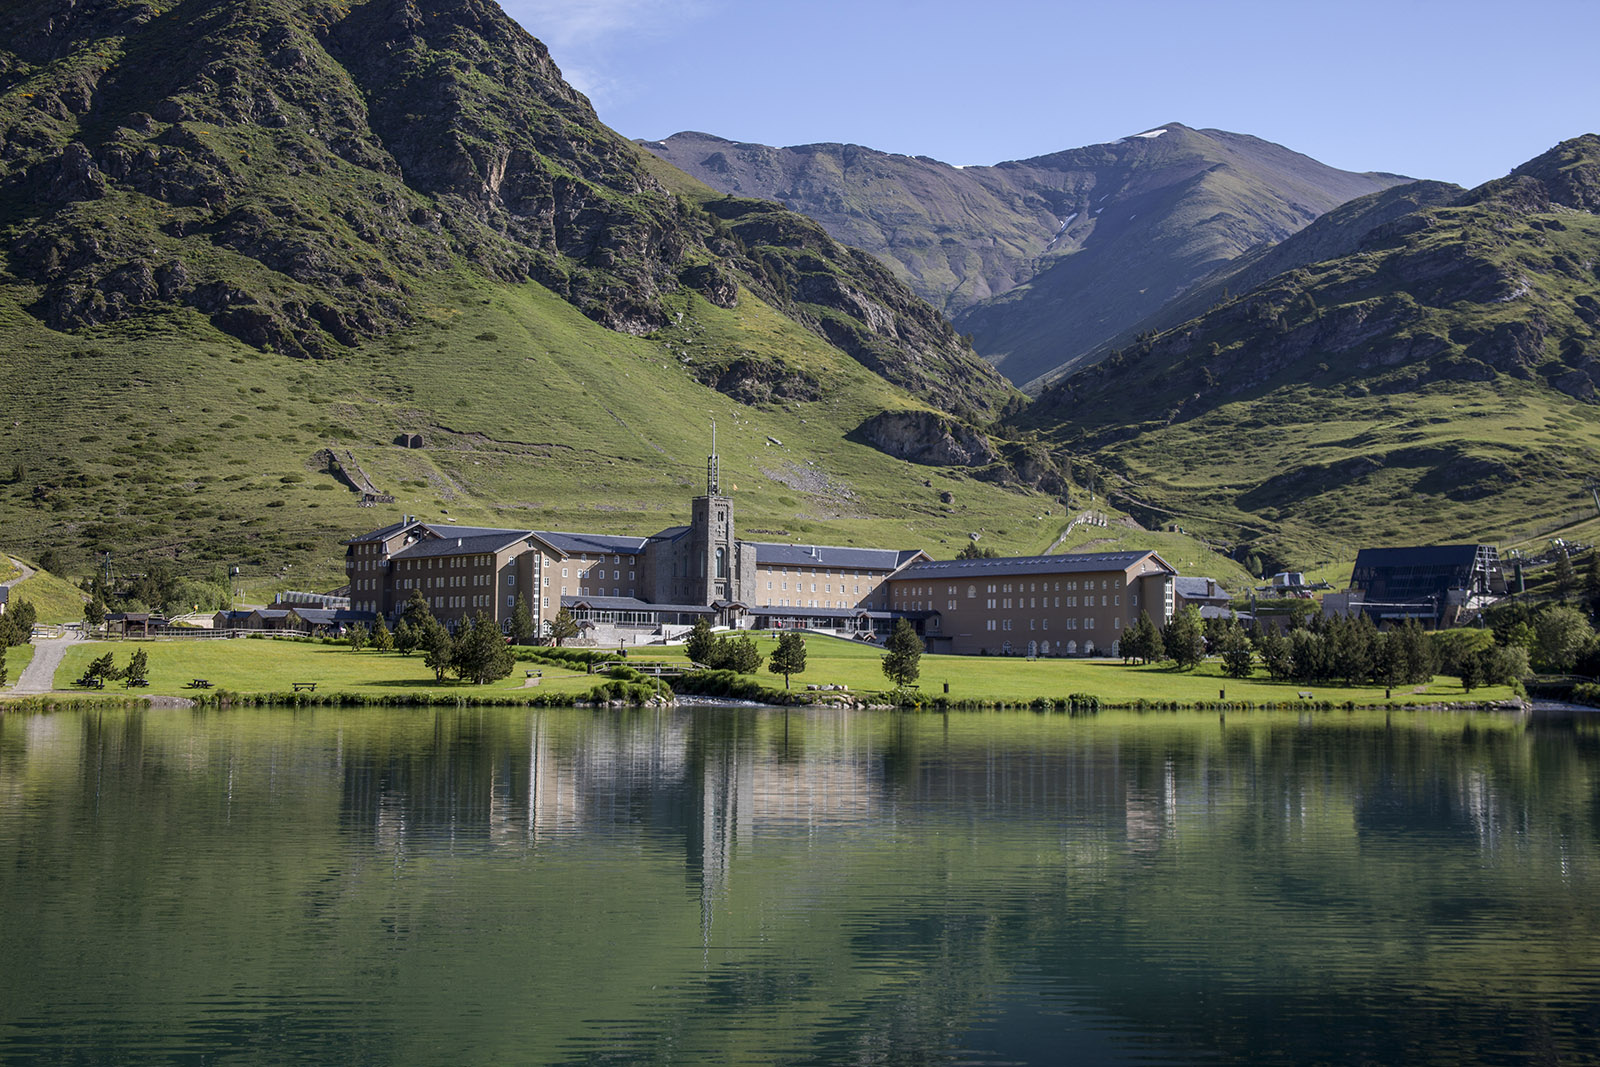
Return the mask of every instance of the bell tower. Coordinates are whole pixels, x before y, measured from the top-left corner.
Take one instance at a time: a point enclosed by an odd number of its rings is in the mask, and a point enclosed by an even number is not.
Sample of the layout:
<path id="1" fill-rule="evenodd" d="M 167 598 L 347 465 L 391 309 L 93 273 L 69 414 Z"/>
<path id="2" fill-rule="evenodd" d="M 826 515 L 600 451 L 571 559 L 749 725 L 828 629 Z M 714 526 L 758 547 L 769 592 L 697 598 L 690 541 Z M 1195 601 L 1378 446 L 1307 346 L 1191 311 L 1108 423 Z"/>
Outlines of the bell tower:
<path id="1" fill-rule="evenodd" d="M 707 462 L 707 482 L 705 494 L 692 499 L 689 557 L 689 572 L 701 603 L 741 600 L 745 593 L 745 567 L 741 566 L 741 550 L 735 536 L 733 500 L 720 492 L 719 456 L 716 451 L 716 426 L 712 422 L 712 450 Z M 753 581 L 753 567 L 747 579 Z"/>

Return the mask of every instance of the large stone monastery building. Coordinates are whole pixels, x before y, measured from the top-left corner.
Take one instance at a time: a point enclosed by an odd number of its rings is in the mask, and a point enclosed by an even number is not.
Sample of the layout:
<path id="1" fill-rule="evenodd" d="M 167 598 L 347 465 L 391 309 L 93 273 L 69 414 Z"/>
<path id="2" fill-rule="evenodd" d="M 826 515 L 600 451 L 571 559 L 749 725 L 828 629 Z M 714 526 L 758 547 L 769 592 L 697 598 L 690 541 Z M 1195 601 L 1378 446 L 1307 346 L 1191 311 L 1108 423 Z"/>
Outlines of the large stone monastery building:
<path id="1" fill-rule="evenodd" d="M 719 492 L 716 456 L 708 464 L 707 492 L 691 501 L 690 522 L 646 537 L 447 525 L 410 518 L 346 541 L 351 609 L 395 619 L 414 590 L 422 592 L 436 617 L 451 627 L 482 611 L 505 627 L 523 600 L 540 629 L 564 607 L 603 642 L 628 641 L 707 618 L 715 624 L 737 627 L 790 627 L 883 632 L 900 616 L 912 620 L 934 652 L 1048 655 L 1111 654 L 1122 631 L 1147 610 L 1159 625 L 1172 615 L 1174 570 L 1152 551 L 937 562 L 920 549 L 879 549 L 748 541 L 736 537 L 733 500 Z"/>

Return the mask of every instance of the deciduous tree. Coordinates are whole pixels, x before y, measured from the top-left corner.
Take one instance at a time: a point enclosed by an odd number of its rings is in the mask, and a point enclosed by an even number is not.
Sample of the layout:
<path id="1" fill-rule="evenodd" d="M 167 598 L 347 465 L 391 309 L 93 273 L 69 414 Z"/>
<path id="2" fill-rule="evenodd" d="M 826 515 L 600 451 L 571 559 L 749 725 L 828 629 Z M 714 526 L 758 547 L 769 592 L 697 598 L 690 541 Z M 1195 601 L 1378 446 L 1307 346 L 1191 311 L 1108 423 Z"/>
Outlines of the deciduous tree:
<path id="1" fill-rule="evenodd" d="M 923 644 L 909 620 L 900 618 L 886 643 L 886 654 L 882 659 L 882 671 L 899 689 L 917 680 L 920 675 L 920 658 L 924 650 Z"/>
<path id="2" fill-rule="evenodd" d="M 776 649 L 769 658 L 768 669 L 771 673 L 780 674 L 784 677 L 786 690 L 788 689 L 791 675 L 803 674 L 806 667 L 806 651 L 804 639 L 797 631 L 789 630 L 780 635 Z"/>
<path id="3" fill-rule="evenodd" d="M 555 617 L 546 621 L 546 637 L 557 647 L 562 647 L 564 642 L 577 636 L 580 632 L 578 624 L 567 608 L 561 607 Z"/>

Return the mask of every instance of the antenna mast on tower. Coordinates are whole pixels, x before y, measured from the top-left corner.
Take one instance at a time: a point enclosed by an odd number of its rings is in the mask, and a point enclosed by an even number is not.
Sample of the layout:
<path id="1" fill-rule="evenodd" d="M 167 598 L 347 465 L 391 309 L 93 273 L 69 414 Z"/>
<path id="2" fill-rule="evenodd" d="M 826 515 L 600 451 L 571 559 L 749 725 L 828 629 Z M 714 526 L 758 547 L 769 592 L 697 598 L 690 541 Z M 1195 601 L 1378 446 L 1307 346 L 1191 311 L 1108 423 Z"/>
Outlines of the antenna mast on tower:
<path id="1" fill-rule="evenodd" d="M 716 424 L 713 416 L 711 420 L 712 434 L 712 446 L 711 453 L 708 459 L 707 476 L 707 496 L 713 496 L 720 495 L 719 488 L 719 461 L 716 448 Z"/>

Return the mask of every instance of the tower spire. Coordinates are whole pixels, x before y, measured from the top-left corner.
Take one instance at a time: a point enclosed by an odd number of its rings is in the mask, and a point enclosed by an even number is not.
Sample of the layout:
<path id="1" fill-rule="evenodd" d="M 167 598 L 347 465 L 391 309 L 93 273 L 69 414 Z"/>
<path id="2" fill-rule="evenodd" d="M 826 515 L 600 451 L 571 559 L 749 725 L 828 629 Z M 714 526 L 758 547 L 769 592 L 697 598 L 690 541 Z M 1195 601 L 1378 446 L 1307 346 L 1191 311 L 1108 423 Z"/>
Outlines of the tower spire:
<path id="1" fill-rule="evenodd" d="M 716 424 L 713 416 L 711 420 L 712 434 L 712 444 L 711 453 L 708 459 L 707 476 L 707 496 L 720 496 L 719 481 L 719 460 L 716 447 Z"/>

